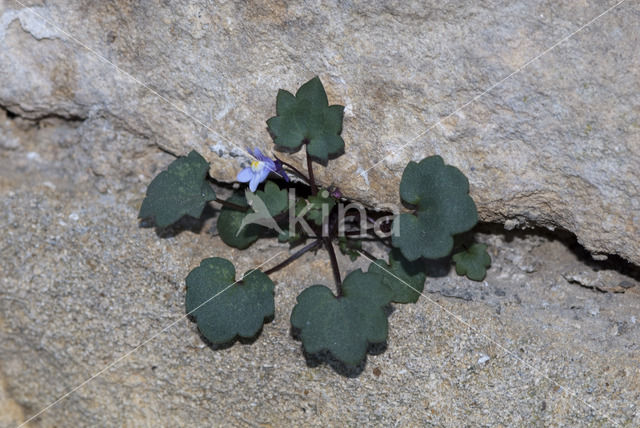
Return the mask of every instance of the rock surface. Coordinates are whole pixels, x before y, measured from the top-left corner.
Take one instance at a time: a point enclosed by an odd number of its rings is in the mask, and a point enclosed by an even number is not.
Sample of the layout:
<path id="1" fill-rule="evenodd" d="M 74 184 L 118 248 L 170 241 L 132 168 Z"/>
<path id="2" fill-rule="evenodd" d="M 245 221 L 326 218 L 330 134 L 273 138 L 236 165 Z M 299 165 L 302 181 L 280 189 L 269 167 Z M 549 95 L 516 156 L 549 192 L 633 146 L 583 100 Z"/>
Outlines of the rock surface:
<path id="1" fill-rule="evenodd" d="M 114 144 L 135 147 L 137 156 L 125 160 L 87 136 L 86 123 L 51 118 L 33 122 L 17 118 L 0 121 L 19 141 L 18 147 L 0 152 L 0 332 L 0 427 L 14 427 L 95 375 L 93 379 L 31 421 L 33 427 L 88 426 L 399 426 L 533 426 L 638 426 L 640 394 L 640 287 L 637 275 L 625 278 L 624 293 L 605 293 L 566 281 L 565 276 L 579 268 L 584 282 L 598 273 L 559 239 L 522 233 L 481 233 L 479 239 L 490 244 L 493 265 L 484 283 L 470 282 L 435 264 L 424 295 L 415 305 L 396 305 L 391 317 L 387 351 L 370 356 L 358 376 L 346 377 L 324 364 L 309 368 L 296 341 L 290 335 L 289 316 L 299 292 L 312 283 L 332 284 L 327 260 L 309 255 L 272 277 L 276 285 L 276 315 L 255 342 L 212 351 L 201 339 L 193 323 L 184 318 L 185 277 L 204 257 L 223 256 L 232 260 L 240 273 L 268 261 L 268 267 L 285 257 L 288 247 L 264 240 L 245 252 L 232 251 L 209 233 L 214 218 L 159 237 L 153 228 L 139 227 L 136 217 L 146 185 L 172 158 L 144 140 L 130 140 L 104 126 Z M 362 265 L 340 258 L 342 271 Z"/>
<path id="2" fill-rule="evenodd" d="M 344 136 L 349 150 L 326 171 L 317 169 L 323 182 L 342 184 L 345 194 L 371 204 L 397 203 L 397 184 L 405 162 L 437 152 L 468 175 L 483 218 L 513 227 L 528 224 L 569 229 L 591 251 L 617 255 L 640 264 L 638 205 L 639 135 L 637 2 L 627 2 L 450 117 L 446 116 L 615 3 L 491 2 L 471 6 L 460 0 L 413 9 L 404 2 L 358 2 L 318 5 L 277 2 L 157 2 L 27 1 L 0 0 L 0 401 L 0 427 L 14 427 L 97 373 L 95 378 L 31 421 L 29 426 L 326 426 L 507 425 L 640 425 L 640 284 L 617 264 L 589 263 L 561 240 L 545 235 L 487 230 L 480 237 L 490 244 L 493 266 L 484 282 L 472 283 L 437 265 L 417 305 L 397 305 L 391 315 L 388 350 L 369 357 L 357 377 L 345 377 L 326 364 L 309 368 L 297 341 L 290 337 L 289 315 L 299 291 L 312 283 L 332 283 L 327 262 L 309 256 L 276 275 L 276 316 L 253 344 L 213 351 L 202 342 L 193 323 L 184 318 L 184 278 L 203 258 L 218 255 L 232 259 L 240 273 L 277 256 L 269 265 L 284 258 L 288 248 L 271 241 L 261 242 L 245 252 L 231 251 L 209 232 L 215 217 L 163 236 L 138 224 L 137 213 L 148 182 L 174 158 L 194 148 L 210 159 L 214 176 L 231 181 L 245 159 L 244 146 L 271 147 L 263 121 L 273 114 L 276 89 L 294 89 L 317 73 L 322 78 L 333 102 L 347 105 Z M 342 270 L 359 265 L 340 258 Z M 386 159 L 363 176 L 358 174 Z"/>
<path id="3" fill-rule="evenodd" d="M 230 181 L 246 159 L 245 146 L 271 147 L 264 121 L 273 115 L 277 88 L 292 90 L 316 74 L 322 78 L 332 102 L 346 105 L 345 137 L 348 153 L 318 175 L 325 184 L 338 183 L 346 195 L 373 205 L 384 203 L 398 204 L 397 186 L 406 161 L 436 153 L 468 175 L 483 221 L 503 222 L 509 227 L 531 225 L 568 229 L 593 253 L 616 254 L 640 265 L 640 60 L 638 24 L 640 4 L 627 0 L 562 43 L 556 44 L 616 4 L 616 0 L 569 2 L 528 1 L 471 3 L 460 0 L 445 2 L 287 2 L 274 0 L 241 2 L 165 1 L 142 2 L 133 7 L 130 2 L 80 0 L 47 2 L 0 0 L 0 106 L 25 118 L 58 117 L 81 123 L 79 138 L 93 143 L 97 157 L 89 167 L 100 177 L 128 172 L 142 148 L 152 144 L 178 155 L 195 148 L 212 162 L 212 175 Z M 1 148 L 16 149 L 17 139 L 3 135 Z"/>

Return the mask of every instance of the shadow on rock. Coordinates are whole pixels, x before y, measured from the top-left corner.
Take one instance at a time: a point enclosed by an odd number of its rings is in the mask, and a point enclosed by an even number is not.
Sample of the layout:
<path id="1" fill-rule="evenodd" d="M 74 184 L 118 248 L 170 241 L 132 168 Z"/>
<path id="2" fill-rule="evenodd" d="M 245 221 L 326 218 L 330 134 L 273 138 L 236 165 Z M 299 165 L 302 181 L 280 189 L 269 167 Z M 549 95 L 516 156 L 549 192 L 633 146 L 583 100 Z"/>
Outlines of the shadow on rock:
<path id="1" fill-rule="evenodd" d="M 263 325 L 254 336 L 248 337 L 241 337 L 237 335 L 232 339 L 230 341 L 218 344 L 213 343 L 204 336 L 198 328 L 198 333 L 201 339 L 211 350 L 216 351 L 223 351 L 228 349 L 232 347 L 237 343 L 244 345 L 251 345 L 257 341 L 262 334 L 264 325 L 268 324 L 274 320 L 274 316 L 264 318 L 264 323 Z M 188 319 L 192 322 L 196 323 L 196 319 L 192 315 L 188 315 Z"/>
<path id="2" fill-rule="evenodd" d="M 515 238 L 525 239 L 532 236 L 541 237 L 550 241 L 557 241 L 561 243 L 575 255 L 578 260 L 586 266 L 595 271 L 608 270 L 612 270 L 629 277 L 640 283 L 640 266 L 635 265 L 619 256 L 614 254 L 609 254 L 605 255 L 603 260 L 596 259 L 598 255 L 593 255 L 583 246 L 579 243 L 575 234 L 565 229 L 557 228 L 553 231 L 544 228 L 536 227 L 525 230 L 520 229 L 506 230 L 503 224 L 497 223 L 479 223 L 473 231 L 490 235 L 499 235 L 504 237 L 505 242 L 512 242 Z"/>
<path id="3" fill-rule="evenodd" d="M 446 277 L 449 273 L 451 269 L 452 265 L 451 257 L 447 256 L 439 259 L 424 259 L 424 271 L 428 278 L 439 278 Z"/>
<path id="4" fill-rule="evenodd" d="M 157 227 L 152 219 L 144 219 L 140 220 L 139 225 L 140 228 L 155 228 L 155 230 L 157 237 L 162 239 L 171 238 L 177 236 L 181 233 L 187 231 L 197 234 L 200 234 L 203 230 L 207 221 L 213 218 L 217 215 L 218 211 L 209 205 L 206 205 L 201 216 L 199 218 L 195 218 L 188 215 L 183 216 L 180 220 L 173 224 L 163 228 Z"/>
<path id="5" fill-rule="evenodd" d="M 309 368 L 314 368 L 324 364 L 328 365 L 339 375 L 349 378 L 355 378 L 361 375 L 366 367 L 367 361 L 366 356 L 358 365 L 349 365 L 335 358 L 330 352 L 325 350 L 317 353 L 311 354 L 305 351 L 301 344 L 301 351 Z M 386 351 L 388 346 L 386 341 L 381 343 L 369 344 L 367 350 L 367 355 L 379 355 Z M 290 332 L 292 337 L 296 340 L 301 341 L 300 330 L 292 326 Z"/>

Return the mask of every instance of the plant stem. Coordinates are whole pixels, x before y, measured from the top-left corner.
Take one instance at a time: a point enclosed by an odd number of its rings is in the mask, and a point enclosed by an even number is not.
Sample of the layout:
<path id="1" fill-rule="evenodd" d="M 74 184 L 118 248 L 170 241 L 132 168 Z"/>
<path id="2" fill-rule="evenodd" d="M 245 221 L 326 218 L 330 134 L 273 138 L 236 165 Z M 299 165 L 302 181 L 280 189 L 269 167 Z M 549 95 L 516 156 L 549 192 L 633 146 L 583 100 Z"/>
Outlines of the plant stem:
<path id="1" fill-rule="evenodd" d="M 372 230 L 368 230 L 363 233 L 361 230 L 356 230 L 352 231 L 345 231 L 343 236 L 349 239 L 362 240 L 373 241 L 377 241 L 388 247 L 392 246 L 388 238 L 384 238 L 375 233 L 376 232 Z"/>
<path id="2" fill-rule="evenodd" d="M 274 158 L 277 160 L 285 166 L 292 170 L 296 175 L 304 180 L 308 183 L 310 183 L 310 181 L 308 177 L 294 166 L 288 162 L 284 161 L 277 157 Z"/>
<path id="3" fill-rule="evenodd" d="M 307 166 L 309 177 L 309 183 L 311 187 L 311 192 L 314 197 L 317 193 L 317 187 L 314 176 L 312 166 L 312 161 L 311 157 L 307 154 L 306 159 L 307 157 Z"/>
<path id="4" fill-rule="evenodd" d="M 216 197 L 215 202 L 217 202 L 226 207 L 245 212 L 248 211 L 249 207 L 240 205 L 227 201 L 220 199 Z"/>
<path id="5" fill-rule="evenodd" d="M 371 253 L 366 250 L 359 248 L 361 249 L 355 249 L 358 251 L 363 255 L 368 258 L 372 261 L 375 261 L 379 258 L 377 258 Z"/>
<path id="6" fill-rule="evenodd" d="M 341 297 L 343 294 L 341 278 L 338 264 L 335 252 L 330 238 L 324 236 L 323 241 L 327 250 L 329 254 L 333 273 L 335 284 L 336 282 L 337 293 L 337 297 Z"/>
<path id="7" fill-rule="evenodd" d="M 322 244 L 322 240 L 318 239 L 313 242 L 307 245 L 296 252 L 290 256 L 285 260 L 272 268 L 264 272 L 264 273 L 268 275 L 277 271 L 283 268 L 300 257 L 307 252 L 317 247 Z"/>

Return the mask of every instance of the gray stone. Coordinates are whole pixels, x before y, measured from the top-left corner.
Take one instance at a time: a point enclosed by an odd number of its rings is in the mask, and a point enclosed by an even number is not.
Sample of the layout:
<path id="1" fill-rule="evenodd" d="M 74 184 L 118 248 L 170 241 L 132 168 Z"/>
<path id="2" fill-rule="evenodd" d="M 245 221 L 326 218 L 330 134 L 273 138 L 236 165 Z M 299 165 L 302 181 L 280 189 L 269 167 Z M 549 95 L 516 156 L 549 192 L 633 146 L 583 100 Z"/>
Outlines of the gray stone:
<path id="1" fill-rule="evenodd" d="M 467 173 L 483 219 L 514 227 L 534 225 L 571 230 L 588 249 L 603 256 L 615 253 L 639 265 L 638 184 L 638 3 L 628 1 L 455 114 L 447 116 L 606 9 L 612 2 L 436 2 L 424 5 L 408 2 L 312 3 L 171 1 L 162 2 L 24 1 L 30 10 L 11 0 L 0 1 L 0 261 L 0 426 L 15 426 L 98 372 L 98 376 L 34 419 L 33 426 L 301 426 L 526 425 L 639 425 L 640 288 L 636 278 L 604 277 L 559 241 L 540 235 L 486 233 L 479 238 L 490 245 L 493 265 L 484 283 L 473 283 L 449 271 L 428 279 L 424 295 L 416 305 L 397 305 L 391 315 L 388 350 L 369 357 L 359 377 L 342 377 L 329 366 L 307 367 L 298 342 L 290 336 L 289 316 L 298 292 L 314 283 L 332 284 L 327 260 L 309 255 L 272 277 L 276 285 L 276 316 L 253 344 L 212 351 L 201 341 L 194 324 L 184 318 L 184 278 L 204 257 L 221 256 L 233 260 L 240 273 L 272 257 L 284 258 L 288 246 L 263 240 L 244 253 L 227 248 L 211 233 L 214 218 L 169 235 L 138 226 L 137 213 L 148 182 L 174 158 L 196 148 L 212 162 L 212 175 L 231 182 L 245 159 L 244 146 L 271 147 L 264 121 L 273 114 L 277 88 L 293 90 L 317 73 L 324 80 L 331 102 L 344 104 L 347 154 L 317 173 L 324 184 L 338 183 L 346 195 L 373 205 L 397 202 L 397 185 L 405 162 L 435 153 Z M 343 272 L 364 265 L 339 258 Z M 366 175 L 358 174 L 385 159 Z M 100 372 L 132 350 L 129 356 Z"/>
<path id="2" fill-rule="evenodd" d="M 637 281 L 614 270 L 608 270 L 596 271 L 585 269 L 583 265 L 582 267 L 570 269 L 562 275 L 567 281 L 581 285 L 588 288 L 592 288 L 604 292 L 624 292 L 637 285 Z"/>

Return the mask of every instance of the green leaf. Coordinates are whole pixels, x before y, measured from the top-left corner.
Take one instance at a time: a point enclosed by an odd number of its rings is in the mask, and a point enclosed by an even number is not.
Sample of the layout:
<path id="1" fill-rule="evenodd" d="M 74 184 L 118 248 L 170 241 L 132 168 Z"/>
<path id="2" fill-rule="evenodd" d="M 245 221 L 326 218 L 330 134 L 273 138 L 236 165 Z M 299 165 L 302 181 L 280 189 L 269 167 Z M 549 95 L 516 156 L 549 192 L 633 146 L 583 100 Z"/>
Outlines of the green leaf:
<path id="1" fill-rule="evenodd" d="M 362 247 L 362 241 L 353 239 L 348 239 L 344 236 L 338 237 L 338 246 L 341 253 L 349 257 L 351 261 L 355 261 L 360 255 L 359 251 Z"/>
<path id="2" fill-rule="evenodd" d="M 283 228 L 282 232 L 278 233 L 278 241 L 281 243 L 288 243 L 292 246 L 294 246 L 302 241 L 303 241 L 303 236 L 299 233 L 293 233 L 287 228 Z"/>
<path id="3" fill-rule="evenodd" d="M 327 98 L 323 85 L 318 77 L 314 77 L 299 88 L 295 96 L 283 89 L 278 92 L 276 103 L 276 115 L 267 121 L 268 128 L 273 136 L 275 144 L 281 149 L 294 152 L 300 149 L 303 144 L 307 143 L 307 154 L 322 164 L 326 165 L 329 157 L 341 155 L 344 150 L 344 142 L 341 136 L 344 107 L 340 105 L 329 106 Z"/>
<path id="4" fill-rule="evenodd" d="M 211 343 L 220 344 L 229 342 L 237 336 L 248 338 L 255 336 L 263 325 L 265 318 L 270 318 L 274 316 L 274 285 L 267 275 L 257 270 L 248 271 L 243 278 L 236 282 L 235 269 L 232 263 L 225 259 L 219 258 L 209 258 L 202 261 L 199 267 L 190 272 L 186 279 L 187 290 L 186 297 L 186 312 L 195 318 L 200 331 Z"/>
<path id="5" fill-rule="evenodd" d="M 388 323 L 384 308 L 391 300 L 391 291 L 383 284 L 379 275 L 364 273 L 359 269 L 348 274 L 342 285 L 343 296 L 337 298 L 328 287 L 321 285 L 314 285 L 304 290 L 297 298 L 297 303 L 292 312 L 291 321 L 293 327 L 299 329 L 304 349 L 312 354 L 328 350 L 334 357 L 348 365 L 355 366 L 364 358 L 369 344 L 382 343 L 387 339 Z"/>
<path id="6" fill-rule="evenodd" d="M 207 202 L 216 199 L 216 194 L 206 180 L 209 165 L 205 159 L 195 151 L 191 151 L 188 156 L 179 158 L 172 162 L 167 169 L 154 178 L 148 187 L 147 192 L 139 213 L 139 218 L 154 218 L 155 224 L 159 227 L 165 227 L 176 222 L 186 214 L 199 219 Z"/>
<path id="7" fill-rule="evenodd" d="M 378 274 L 382 277 L 382 283 L 390 289 L 393 293 L 392 302 L 399 303 L 415 303 L 419 298 L 424 288 L 425 281 L 426 277 L 423 260 L 410 261 L 405 258 L 399 250 L 394 249 L 389 252 L 389 264 L 381 259 L 371 263 L 367 272 Z"/>
<path id="8" fill-rule="evenodd" d="M 336 203 L 335 197 L 334 199 L 327 190 L 324 189 L 315 196 L 309 196 L 306 203 L 304 200 L 299 200 L 296 206 L 296 215 L 298 216 L 302 215 L 310 221 L 319 226 L 321 226 L 325 217 L 327 217 Z"/>
<path id="9" fill-rule="evenodd" d="M 286 189 L 280 189 L 278 185 L 271 181 L 267 181 L 263 191 L 258 191 L 254 194 L 264 203 L 271 216 L 275 216 L 287 210 L 289 201 L 288 200 L 288 194 Z M 251 203 L 251 206 L 254 207 L 255 203 Z"/>
<path id="10" fill-rule="evenodd" d="M 469 183 L 463 173 L 453 166 L 445 165 L 440 156 L 431 156 L 417 163 L 410 161 L 403 173 L 400 186 L 400 197 L 407 203 L 417 206 L 416 214 L 400 214 L 394 219 L 392 243 L 394 247 L 399 248 L 407 259 L 412 261 L 422 257 L 433 259 L 448 256 L 453 248 L 453 235 L 468 231 L 475 226 L 478 220 L 476 206 L 469 194 Z"/>
<path id="11" fill-rule="evenodd" d="M 252 212 L 251 210 L 243 211 L 223 206 L 217 221 L 217 230 L 221 238 L 227 245 L 240 249 L 244 249 L 248 247 L 258 239 L 265 230 L 261 225 L 251 223 L 243 226 L 243 221 L 246 216 Z M 240 193 L 235 193 L 226 201 L 242 206 L 248 206 L 247 202 L 244 195 Z"/>
<path id="12" fill-rule="evenodd" d="M 279 233 L 283 232 L 274 217 L 275 216 L 284 212 L 288 206 L 288 198 L 286 189 L 280 190 L 278 186 L 271 182 L 266 182 L 265 191 L 260 191 L 253 193 L 248 189 L 245 190 L 245 198 L 250 206 L 250 210 L 244 217 L 239 228 L 240 231 L 245 227 L 251 224 L 257 224 L 269 229 L 272 229 Z"/>
<path id="13" fill-rule="evenodd" d="M 491 264 L 491 258 L 487 251 L 487 245 L 485 244 L 474 243 L 467 249 L 453 255 L 453 260 L 456 265 L 456 273 L 459 275 L 465 275 L 470 279 L 476 281 L 482 281 L 486 275 L 486 270 Z"/>

